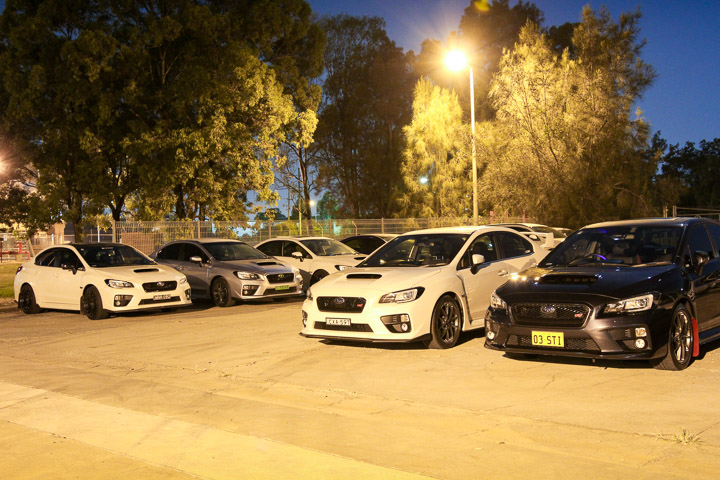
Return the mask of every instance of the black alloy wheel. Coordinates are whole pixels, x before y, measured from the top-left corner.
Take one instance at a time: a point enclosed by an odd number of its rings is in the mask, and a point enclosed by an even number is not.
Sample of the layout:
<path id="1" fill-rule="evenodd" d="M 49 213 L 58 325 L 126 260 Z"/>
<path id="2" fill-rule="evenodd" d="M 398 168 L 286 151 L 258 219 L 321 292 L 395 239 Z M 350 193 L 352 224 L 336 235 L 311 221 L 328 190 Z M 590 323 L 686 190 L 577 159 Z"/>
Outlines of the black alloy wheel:
<path id="1" fill-rule="evenodd" d="M 434 308 L 431 321 L 431 340 L 425 344 L 428 348 L 439 349 L 445 349 L 454 347 L 459 339 L 461 328 L 461 315 L 460 308 L 456 300 L 448 295 L 444 295 L 437 303 Z"/>
<path id="2" fill-rule="evenodd" d="M 217 278 L 212 282 L 211 289 L 211 293 L 213 302 L 215 306 L 222 307 L 226 307 L 230 306 L 234 303 L 232 298 L 230 294 L 230 290 L 229 286 L 227 282 L 224 278 Z"/>
<path id="3" fill-rule="evenodd" d="M 667 353 L 665 357 L 653 363 L 653 366 L 657 369 L 678 371 L 687 368 L 691 362 L 694 343 L 693 327 L 690 314 L 682 304 L 675 309 L 670 327 Z"/>
<path id="4" fill-rule="evenodd" d="M 327 276 L 328 276 L 328 272 L 324 270 L 318 270 L 313 273 L 313 274 L 310 281 L 310 286 L 314 285 L 316 283 Z"/>
<path id="5" fill-rule="evenodd" d="M 18 307 L 23 313 L 28 314 L 35 314 L 40 313 L 41 309 L 37 304 L 34 292 L 31 286 L 25 283 L 21 288 L 18 298 Z"/>
<path id="6" fill-rule="evenodd" d="M 108 317 L 108 312 L 103 308 L 102 299 L 100 294 L 96 287 L 90 285 L 85 291 L 81 299 L 81 312 L 85 313 L 88 319 L 93 320 L 100 320 Z"/>

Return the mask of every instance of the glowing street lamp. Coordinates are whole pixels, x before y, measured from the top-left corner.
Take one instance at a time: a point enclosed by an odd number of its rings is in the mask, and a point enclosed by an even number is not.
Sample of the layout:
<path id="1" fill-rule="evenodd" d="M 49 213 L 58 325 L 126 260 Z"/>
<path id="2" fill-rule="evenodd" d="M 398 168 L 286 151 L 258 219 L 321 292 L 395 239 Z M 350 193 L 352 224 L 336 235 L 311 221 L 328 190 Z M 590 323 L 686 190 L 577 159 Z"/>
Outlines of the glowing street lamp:
<path id="1" fill-rule="evenodd" d="M 470 80 L 470 94 L 472 145 L 472 163 L 473 185 L 473 219 L 474 225 L 478 225 L 478 206 L 476 156 L 475 127 L 474 100 L 474 90 L 473 71 L 470 65 L 466 54 L 459 50 L 452 50 L 446 54 L 445 62 L 448 69 L 452 71 L 461 71 L 468 67 Z"/>

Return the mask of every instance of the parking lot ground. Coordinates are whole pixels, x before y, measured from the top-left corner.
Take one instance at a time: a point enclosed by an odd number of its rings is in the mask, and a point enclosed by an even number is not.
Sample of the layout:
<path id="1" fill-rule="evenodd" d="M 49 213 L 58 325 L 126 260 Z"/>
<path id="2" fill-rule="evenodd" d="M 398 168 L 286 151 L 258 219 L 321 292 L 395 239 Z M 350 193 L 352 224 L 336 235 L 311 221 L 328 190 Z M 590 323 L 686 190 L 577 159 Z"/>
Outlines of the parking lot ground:
<path id="1" fill-rule="evenodd" d="M 6 479 L 126 478 L 161 479 L 198 478 L 431 478 L 454 479 L 501 478 L 611 478 L 716 479 L 720 463 L 720 343 L 701 347 L 702 358 L 682 372 L 656 371 L 642 363 L 556 359 L 514 360 L 484 348 L 482 333 L 462 336 L 460 345 L 448 351 L 427 350 L 417 345 L 376 345 L 326 342 L 300 337 L 300 301 L 239 305 L 225 309 L 203 306 L 168 313 L 132 314 L 92 322 L 76 313 L 50 312 L 24 316 L 11 305 L 0 306 L 0 471 Z"/>

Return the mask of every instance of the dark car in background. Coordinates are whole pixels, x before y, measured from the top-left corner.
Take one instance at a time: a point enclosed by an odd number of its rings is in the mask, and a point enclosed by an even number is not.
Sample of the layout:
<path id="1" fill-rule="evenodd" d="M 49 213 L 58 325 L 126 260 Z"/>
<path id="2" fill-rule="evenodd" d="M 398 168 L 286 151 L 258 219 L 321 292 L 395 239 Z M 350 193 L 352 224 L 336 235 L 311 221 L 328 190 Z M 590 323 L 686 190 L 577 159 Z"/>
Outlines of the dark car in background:
<path id="1" fill-rule="evenodd" d="M 340 241 L 357 252 L 368 255 L 373 252 L 378 248 L 397 236 L 392 234 L 364 234 L 360 235 L 355 235 L 346 238 Z"/>
<path id="2" fill-rule="evenodd" d="M 150 257 L 159 263 L 169 265 L 187 276 L 193 299 L 210 298 L 215 305 L 223 307 L 230 306 L 237 300 L 257 300 L 270 297 L 277 298 L 302 295 L 302 277 L 297 269 L 266 255 L 248 244 L 237 240 L 209 238 L 205 239 L 174 241 L 163 246 Z"/>
<path id="3" fill-rule="evenodd" d="M 535 267 L 519 273 L 491 295 L 491 306 L 486 315 L 486 348 L 507 352 L 509 356 L 527 354 L 585 357 L 604 359 L 647 359 L 656 369 L 683 370 L 699 353 L 699 345 L 720 338 L 720 224 L 709 219 L 693 218 L 672 218 L 619 221 L 590 225 L 572 234 Z"/>

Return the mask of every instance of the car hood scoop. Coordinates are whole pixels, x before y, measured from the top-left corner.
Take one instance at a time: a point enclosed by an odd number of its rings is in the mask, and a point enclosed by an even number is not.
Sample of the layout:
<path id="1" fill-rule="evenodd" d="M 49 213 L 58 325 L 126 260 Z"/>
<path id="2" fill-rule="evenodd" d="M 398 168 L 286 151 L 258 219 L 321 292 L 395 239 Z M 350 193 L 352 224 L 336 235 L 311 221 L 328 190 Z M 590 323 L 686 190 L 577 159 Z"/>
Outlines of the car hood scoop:
<path id="1" fill-rule="evenodd" d="M 566 285 L 590 285 L 595 283 L 599 279 L 593 275 L 555 274 L 545 275 L 541 277 L 538 283 L 543 284 Z"/>
<path id="2" fill-rule="evenodd" d="M 262 262 L 253 262 L 257 265 L 260 266 L 264 266 L 279 265 L 277 262 L 271 261 L 266 261 Z"/>
<path id="3" fill-rule="evenodd" d="M 346 278 L 351 279 L 378 279 L 382 277 L 382 275 L 380 274 L 364 273 L 354 273 L 346 275 Z"/>
<path id="4" fill-rule="evenodd" d="M 135 269 L 134 272 L 137 273 L 150 273 L 159 272 L 160 270 L 156 268 L 144 268 L 140 269 Z"/>

